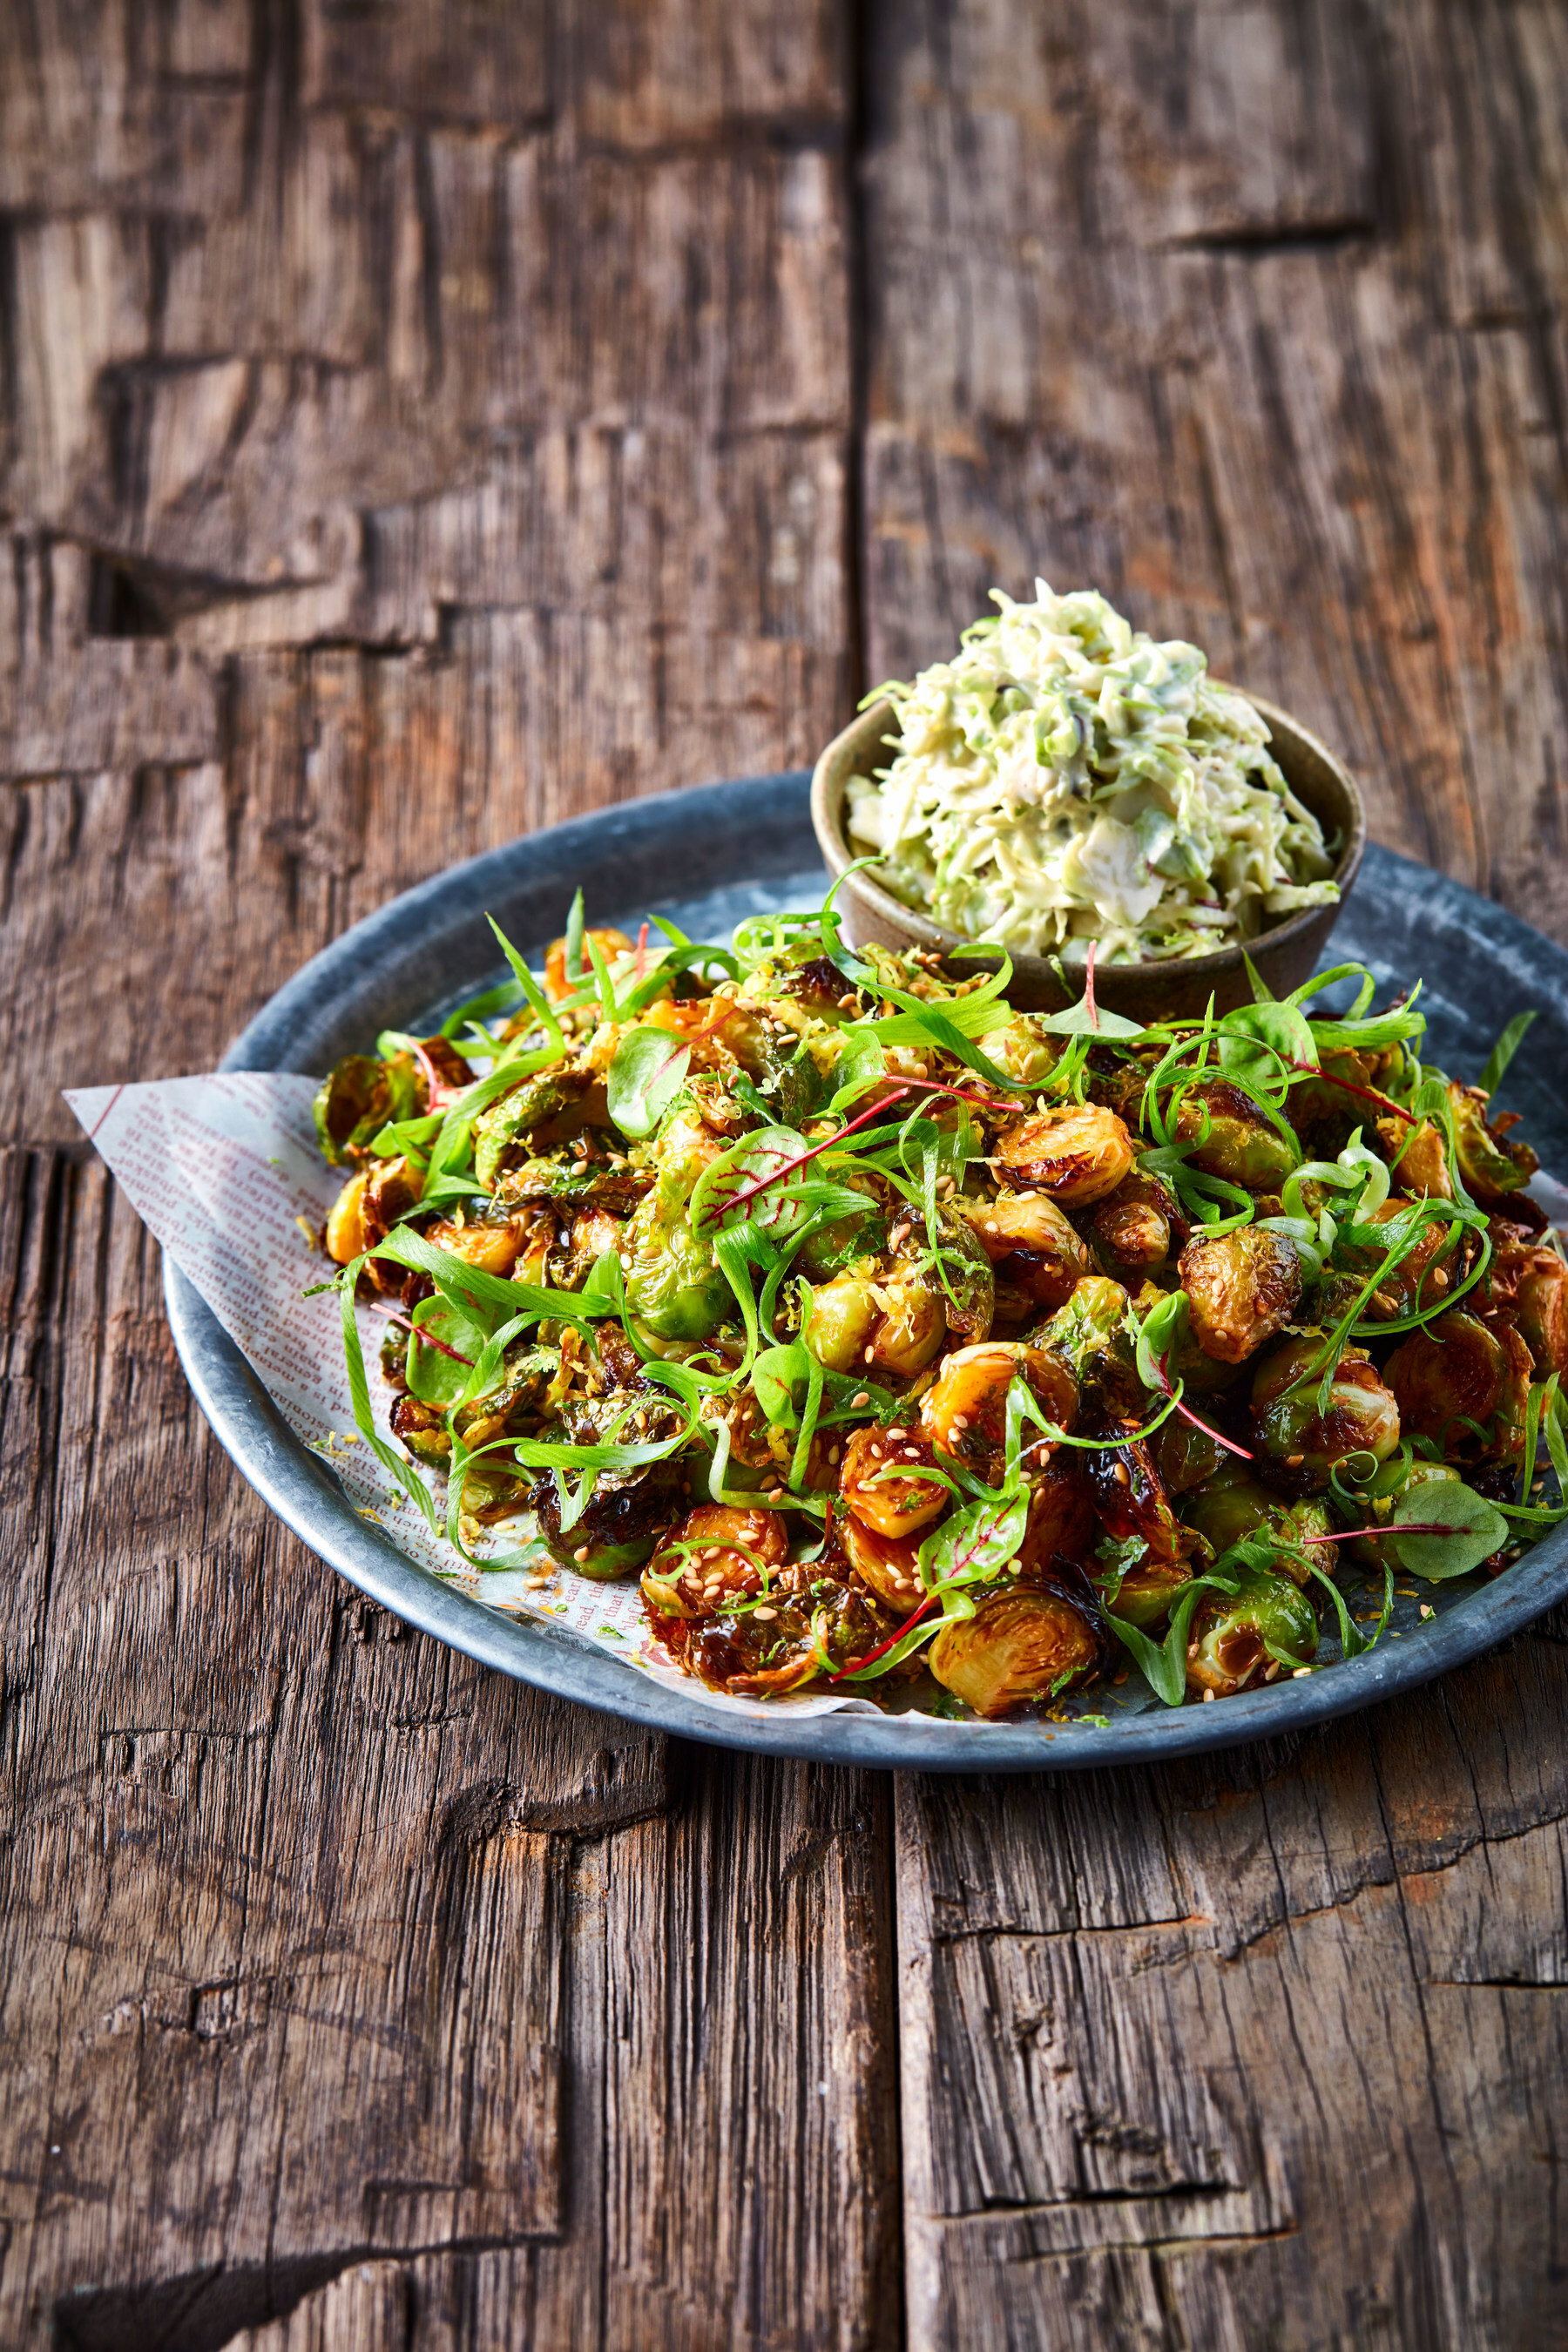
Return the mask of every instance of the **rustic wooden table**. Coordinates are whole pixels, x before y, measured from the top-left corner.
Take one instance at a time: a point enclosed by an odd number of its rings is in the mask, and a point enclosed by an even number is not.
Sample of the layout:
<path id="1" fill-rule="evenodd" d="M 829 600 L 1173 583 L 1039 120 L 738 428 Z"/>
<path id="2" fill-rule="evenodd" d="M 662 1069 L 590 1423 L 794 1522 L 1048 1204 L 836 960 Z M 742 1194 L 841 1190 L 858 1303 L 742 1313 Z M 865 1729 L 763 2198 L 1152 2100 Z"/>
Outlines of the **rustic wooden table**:
<path id="1" fill-rule="evenodd" d="M 1303 1740 L 1152 1774 L 1001 1782 L 879 1779 L 676 1748 L 485 1674 L 366 1606 L 273 1523 L 209 1438 L 171 1351 L 153 1246 L 72 1129 L 60 1085 L 204 1069 L 270 991 L 347 923 L 447 863 L 605 800 L 809 759 L 868 683 L 943 650 L 993 583 L 1091 582 L 1321 729 L 1362 772 L 1376 834 L 1567 934 L 1568 12 L 1552 0 L 1199 0 L 779 6 L 774 0 L 0 0 L 0 719 L 9 1078 L 0 1295 L 8 1321 L 0 1691 L 0 2342 L 96 2352 L 553 2347 L 1533 2347 L 1568 2345 L 1565 1633 L 1552 1622 L 1421 1696 Z"/>

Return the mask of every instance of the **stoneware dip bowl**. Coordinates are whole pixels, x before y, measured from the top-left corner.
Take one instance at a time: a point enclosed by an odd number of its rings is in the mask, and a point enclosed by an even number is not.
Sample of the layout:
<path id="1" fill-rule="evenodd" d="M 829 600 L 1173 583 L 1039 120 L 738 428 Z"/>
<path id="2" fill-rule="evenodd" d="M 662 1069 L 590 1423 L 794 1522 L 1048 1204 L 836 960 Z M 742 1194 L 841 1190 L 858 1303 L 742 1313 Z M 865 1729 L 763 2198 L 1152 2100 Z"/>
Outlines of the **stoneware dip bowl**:
<path id="1" fill-rule="evenodd" d="M 1266 927 L 1245 949 L 1273 995 L 1283 998 L 1321 966 L 1327 941 L 1362 860 L 1366 834 L 1360 792 L 1343 764 L 1320 740 L 1283 711 L 1255 696 L 1247 696 L 1269 727 L 1271 753 L 1299 799 L 1317 816 L 1332 855 L 1341 900 L 1302 909 Z M 1133 965 L 1096 965 L 1096 1001 L 1118 1013 L 1143 1024 L 1169 1018 L 1199 1017 L 1212 994 L 1220 1013 L 1252 1000 L 1239 943 L 1200 957 L 1154 960 Z M 824 859 L 835 879 L 854 861 L 845 831 L 847 785 L 851 776 L 870 776 L 891 759 L 899 724 L 891 704 L 884 701 L 864 713 L 828 744 L 816 765 L 812 791 L 812 818 Z M 952 931 L 892 897 L 867 868 L 846 881 L 837 899 L 848 940 L 857 946 L 934 949 L 945 953 L 968 943 Z M 1059 1011 L 1068 1000 L 1047 960 L 1016 952 L 1009 1000 L 1022 1010 Z M 953 969 L 960 975 L 994 968 L 1000 959 L 965 956 Z"/>

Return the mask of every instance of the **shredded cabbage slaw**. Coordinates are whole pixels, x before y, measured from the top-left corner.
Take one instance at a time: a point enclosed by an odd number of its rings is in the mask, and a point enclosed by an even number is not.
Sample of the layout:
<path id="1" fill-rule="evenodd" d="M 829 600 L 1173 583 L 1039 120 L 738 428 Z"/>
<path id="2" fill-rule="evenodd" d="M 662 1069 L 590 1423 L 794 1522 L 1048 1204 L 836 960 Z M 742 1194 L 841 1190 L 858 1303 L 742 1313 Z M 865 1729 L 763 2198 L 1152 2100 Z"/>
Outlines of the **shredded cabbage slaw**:
<path id="1" fill-rule="evenodd" d="M 876 878 L 895 897 L 967 939 L 1082 963 L 1093 940 L 1100 964 L 1202 955 L 1257 935 L 1266 920 L 1339 896 L 1319 821 L 1297 798 L 1268 751 L 1269 730 L 1253 704 L 1208 678 L 1205 655 L 1184 641 L 1154 642 L 1092 590 L 1058 595 L 1040 579 L 1033 604 L 991 591 L 999 611 L 965 629 L 959 655 L 866 698 L 892 702 L 900 730 L 890 765 L 848 784 L 846 827 L 853 852 L 879 859 Z"/>

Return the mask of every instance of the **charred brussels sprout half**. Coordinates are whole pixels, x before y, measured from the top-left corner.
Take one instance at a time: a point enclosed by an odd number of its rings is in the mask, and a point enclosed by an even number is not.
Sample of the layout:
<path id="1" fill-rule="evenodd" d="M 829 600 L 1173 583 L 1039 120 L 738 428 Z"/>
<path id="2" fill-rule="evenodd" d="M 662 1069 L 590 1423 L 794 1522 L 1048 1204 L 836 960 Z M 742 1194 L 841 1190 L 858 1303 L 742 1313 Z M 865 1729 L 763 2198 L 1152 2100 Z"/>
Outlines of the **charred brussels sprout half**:
<path id="1" fill-rule="evenodd" d="M 1286 1548 L 1300 1546 L 1306 1538 L 1324 1537 L 1332 1531 L 1329 1510 L 1321 1501 L 1308 1497 L 1290 1503 L 1267 1486 L 1238 1462 L 1215 1474 L 1189 1502 L 1185 1517 L 1217 1556 L 1245 1538 L 1271 1534 Z M 1319 1564 L 1331 1567 L 1331 1552 L 1325 1546 Z M 1294 1579 L 1300 1583 L 1307 1571 L 1303 1569 Z"/>
<path id="2" fill-rule="evenodd" d="M 595 1580 L 605 1581 L 630 1575 L 649 1559 L 661 1535 L 679 1516 L 681 1507 L 677 1473 L 662 1462 L 628 1474 L 602 1473 L 595 1482 L 592 1499 L 579 1518 L 563 1529 L 560 1491 L 552 1474 L 536 1482 L 529 1497 L 536 1512 L 542 1534 L 560 1564 Z"/>
<path id="3" fill-rule="evenodd" d="M 1246 1571 L 1234 1596 L 1215 1591 L 1204 1594 L 1193 1621 L 1187 1657 L 1189 1688 L 1226 1696 L 1269 1677 L 1270 1670 L 1289 1672 L 1313 1659 L 1319 1643 L 1319 1625 L 1310 1600 L 1288 1576 L 1263 1570 Z"/>
<path id="4" fill-rule="evenodd" d="M 1472 1197 L 1484 1207 L 1495 1207 L 1523 1189 L 1539 1168 L 1538 1157 L 1527 1145 L 1512 1143 L 1487 1120 L 1488 1097 L 1477 1089 L 1451 1084 L 1448 1090 L 1460 1171 Z"/>
<path id="5" fill-rule="evenodd" d="M 1262 1359 L 1255 1373 L 1252 1393 L 1254 1431 L 1270 1477 L 1288 1492 L 1307 1493 L 1326 1489 L 1333 1467 L 1362 1453 L 1384 1461 L 1399 1444 L 1401 1423 L 1399 1404 L 1363 1353 L 1343 1349 L 1331 1375 L 1325 1411 L 1318 1407 L 1325 1347 L 1321 1338 L 1292 1339 Z"/>
<path id="6" fill-rule="evenodd" d="M 1430 1329 L 1413 1332 L 1389 1360 L 1386 1374 L 1408 1433 L 1437 1442 L 1449 1460 L 1511 1459 L 1522 1446 L 1526 1401 L 1532 1368 L 1530 1351 L 1517 1329 L 1493 1328 L 1462 1308 L 1443 1316 Z"/>
<path id="7" fill-rule="evenodd" d="M 1302 1292 L 1300 1259 L 1289 1238 L 1252 1226 L 1243 1226 L 1216 1239 L 1195 1238 L 1183 1253 L 1179 1270 L 1198 1345 L 1208 1357 L 1231 1365 L 1242 1363 L 1291 1318 Z"/>
<path id="8" fill-rule="evenodd" d="M 1100 1412 L 1136 1423 L 1141 1417 L 1146 1395 L 1138 1375 L 1133 1342 L 1128 1331 L 1129 1298 L 1121 1286 L 1105 1277 L 1089 1276 L 1079 1282 L 1066 1305 L 1030 1335 L 1030 1343 L 1058 1360 L 1071 1372 L 1080 1392 Z"/>
<path id="9" fill-rule="evenodd" d="M 318 1090 L 312 1105 L 315 1127 L 323 1156 L 332 1167 L 367 1157 L 377 1135 L 388 1123 L 414 1117 L 420 1108 L 420 1080 L 417 1066 L 412 1055 L 399 1055 L 387 1063 L 365 1056 L 351 1056 L 339 1063 Z"/>
<path id="10" fill-rule="evenodd" d="M 1022 1588 L 986 1600 L 971 1618 L 944 1625 L 931 1645 L 928 1662 L 933 1677 L 982 1717 L 994 1720 L 1027 1706 L 1049 1701 L 1095 1672 L 1101 1660 L 1100 1642 L 1087 1614 L 1054 1593 Z"/>
<path id="11" fill-rule="evenodd" d="M 1022 1188 L 1040 1188 L 1066 1209 L 1084 1208 L 1113 1192 L 1133 1169 L 1135 1155 L 1132 1140 L 1123 1121 L 1102 1105 L 1088 1102 L 1028 1116 L 1005 1132 L 996 1148 L 995 1161 L 1007 1181 Z"/>
<path id="12" fill-rule="evenodd" d="M 1190 1156 L 1194 1167 L 1256 1192 L 1277 1192 L 1297 1165 L 1289 1144 L 1243 1090 L 1222 1079 L 1194 1083 L 1183 1096 L 1174 1127 L 1179 1142 L 1196 1144 Z"/>
<path id="13" fill-rule="evenodd" d="M 1064 1211 L 1044 1192 L 1004 1192 L 992 1202 L 958 1202 L 957 1210 L 970 1220 L 981 1245 L 995 1270 L 995 1279 L 1020 1291 L 1032 1307 L 1048 1309 L 1066 1304 L 1079 1280 L 1092 1270 L 1089 1250 Z"/>

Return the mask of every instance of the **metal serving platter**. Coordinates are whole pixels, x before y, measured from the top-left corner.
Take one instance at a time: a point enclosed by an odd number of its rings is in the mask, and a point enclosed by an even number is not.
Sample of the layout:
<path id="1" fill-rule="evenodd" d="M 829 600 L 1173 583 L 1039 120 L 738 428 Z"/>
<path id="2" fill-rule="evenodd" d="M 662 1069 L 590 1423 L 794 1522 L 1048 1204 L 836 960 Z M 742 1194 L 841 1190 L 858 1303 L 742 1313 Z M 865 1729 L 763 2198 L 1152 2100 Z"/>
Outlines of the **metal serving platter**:
<path id="1" fill-rule="evenodd" d="M 492 1667 L 603 1711 L 711 1744 L 860 1765 L 967 1771 L 1072 1769 L 1162 1759 L 1294 1730 L 1390 1697 L 1479 1654 L 1568 1594 L 1568 1528 L 1554 1532 L 1494 1582 L 1430 1588 L 1439 1614 L 1423 1622 L 1406 1602 L 1398 1634 L 1363 1657 L 1210 1706 L 1119 1713 L 1106 1728 L 1073 1723 L 956 1724 L 910 1715 L 734 1716 L 638 1674 L 560 1628 L 504 1616 L 413 1564 L 348 1502 L 330 1468 L 291 1433 L 255 1373 L 187 1280 L 165 1260 L 165 1297 L 175 1342 L 194 1391 L 220 1442 L 268 1504 L 324 1561 L 398 1617 Z M 809 822 L 807 772 L 795 772 L 689 789 L 604 811 L 484 855 L 411 890 L 347 932 L 280 990 L 229 1050 L 223 1068 L 320 1073 L 387 1027 L 419 1030 L 500 976 L 486 911 L 537 959 L 581 885 L 594 921 L 632 925 L 652 911 L 678 920 L 692 936 L 722 940 L 745 913 L 819 901 L 825 883 Z M 1461 1076 L 1479 1072 L 1503 1023 L 1527 1004 L 1542 1014 L 1508 1080 L 1507 1097 L 1549 1171 L 1568 1173 L 1568 955 L 1493 905 L 1417 865 L 1373 846 L 1332 939 L 1332 960 L 1365 961 L 1386 991 L 1424 976 L 1431 1057 Z"/>

